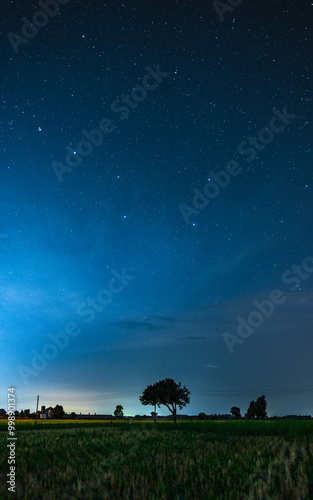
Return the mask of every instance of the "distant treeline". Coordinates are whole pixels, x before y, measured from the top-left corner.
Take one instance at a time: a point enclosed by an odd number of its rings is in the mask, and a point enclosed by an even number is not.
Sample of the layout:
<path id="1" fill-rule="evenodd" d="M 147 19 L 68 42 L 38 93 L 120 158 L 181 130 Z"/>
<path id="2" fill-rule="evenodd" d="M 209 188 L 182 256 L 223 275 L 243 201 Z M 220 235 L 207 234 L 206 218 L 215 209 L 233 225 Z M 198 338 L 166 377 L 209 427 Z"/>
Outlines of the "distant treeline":
<path id="1" fill-rule="evenodd" d="M 110 421 L 119 420 L 149 420 L 153 421 L 153 417 L 148 415 L 125 416 L 121 419 L 117 418 L 112 415 L 102 414 L 77 414 L 76 417 L 79 420 L 106 420 Z M 285 416 L 274 416 L 265 418 L 268 420 L 282 420 L 286 419 L 293 420 L 309 420 L 313 419 L 313 417 L 309 415 L 287 415 Z M 233 416 L 229 414 L 212 414 L 206 416 L 205 420 L 236 420 Z M 199 419 L 199 415 L 177 415 L 177 420 L 183 421 L 185 420 L 201 420 L 201 418 Z M 35 419 L 35 413 L 31 413 L 28 417 L 21 417 L 17 415 L 15 419 L 24 420 Z M 158 416 L 156 421 L 163 421 L 172 420 L 172 415 L 166 416 Z M 70 414 L 66 414 L 61 418 L 64 420 L 69 420 L 73 418 Z M 0 415 L 0 419 L 5 419 L 8 417 L 4 415 Z M 240 420 L 246 420 L 244 417 Z"/>

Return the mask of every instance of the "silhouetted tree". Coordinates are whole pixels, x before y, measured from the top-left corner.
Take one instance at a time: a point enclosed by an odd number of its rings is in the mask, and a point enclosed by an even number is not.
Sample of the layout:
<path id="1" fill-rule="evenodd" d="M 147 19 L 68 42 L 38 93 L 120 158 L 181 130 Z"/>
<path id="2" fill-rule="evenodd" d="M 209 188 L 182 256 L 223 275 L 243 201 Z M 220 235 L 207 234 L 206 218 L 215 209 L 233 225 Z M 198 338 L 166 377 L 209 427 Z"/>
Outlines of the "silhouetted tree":
<path id="1" fill-rule="evenodd" d="M 77 419 L 77 414 L 74 412 L 73 411 L 70 415 L 70 418 L 73 419 Z"/>
<path id="2" fill-rule="evenodd" d="M 52 412 L 52 416 L 57 419 L 62 419 L 64 415 L 64 413 L 63 406 L 59 405 L 57 405 L 53 408 Z"/>
<path id="3" fill-rule="evenodd" d="M 156 423 L 156 418 L 158 414 L 156 413 L 158 412 L 153 412 L 155 411 L 151 412 L 151 415 L 153 419 L 154 423 Z"/>
<path id="4" fill-rule="evenodd" d="M 255 419 L 255 402 L 254 400 L 250 402 L 249 406 L 245 415 L 246 418 L 249 419 Z"/>
<path id="5" fill-rule="evenodd" d="M 208 420 L 209 417 L 204 412 L 200 412 L 198 415 L 198 419 L 201 420 Z"/>
<path id="6" fill-rule="evenodd" d="M 241 419 L 241 417 L 240 408 L 236 407 L 232 407 L 230 411 L 230 412 L 236 420 L 237 419 Z"/>
<path id="7" fill-rule="evenodd" d="M 185 386 L 181 388 L 181 383 L 178 384 L 172 379 L 167 378 L 147 387 L 139 398 L 143 405 L 156 405 L 159 407 L 162 405 L 166 406 L 173 415 L 174 422 L 176 423 L 177 419 L 177 405 L 180 410 L 185 406 L 190 403 L 190 391 Z"/>
<path id="8" fill-rule="evenodd" d="M 123 413 L 123 406 L 119 405 L 117 405 L 115 410 L 114 413 L 115 418 L 123 418 L 124 414 Z"/>
<path id="9" fill-rule="evenodd" d="M 210 416 L 209 414 L 209 419 L 212 420 L 218 420 L 218 415 L 216 414 L 211 414 Z"/>
<path id="10" fill-rule="evenodd" d="M 25 417 L 28 418 L 30 417 L 30 410 L 28 409 L 27 408 L 24 412 Z"/>
<path id="11" fill-rule="evenodd" d="M 267 403 L 264 395 L 260 396 L 256 401 L 251 401 L 249 407 L 245 416 L 248 419 L 264 419 L 267 417 L 266 406 L 267 408 Z"/>
<path id="12" fill-rule="evenodd" d="M 267 404 L 266 399 L 264 395 L 263 395 L 257 399 L 255 403 L 255 414 L 257 419 L 264 419 L 267 417 L 267 413 L 266 410 Z"/>

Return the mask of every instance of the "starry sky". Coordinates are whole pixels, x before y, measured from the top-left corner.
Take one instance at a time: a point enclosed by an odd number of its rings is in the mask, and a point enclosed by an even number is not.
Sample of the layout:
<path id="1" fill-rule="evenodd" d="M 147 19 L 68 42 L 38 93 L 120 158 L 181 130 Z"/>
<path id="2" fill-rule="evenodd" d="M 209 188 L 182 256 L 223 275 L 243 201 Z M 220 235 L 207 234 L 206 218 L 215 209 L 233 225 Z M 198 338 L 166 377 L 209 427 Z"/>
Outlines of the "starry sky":
<path id="1" fill-rule="evenodd" d="M 125 415 L 148 414 L 154 409 L 142 406 L 138 398 L 147 385 L 168 377 L 190 388 L 190 404 L 181 413 L 228 413 L 235 404 L 244 414 L 251 400 L 266 394 L 269 415 L 313 414 L 312 337 L 313 305 L 312 191 L 313 185 L 312 148 L 312 34 L 313 4 L 309 1 L 264 0 L 259 7 L 249 0 L 225 9 L 207 1 L 74 1 L 44 2 L 45 11 L 37 2 L 3 1 L 0 14 L 1 51 L 0 124 L 1 211 L 0 240 L 1 268 L 0 307 L 1 372 L 0 407 L 7 408 L 7 387 L 16 387 L 17 407 L 35 409 L 37 393 L 43 405 L 63 404 L 65 411 L 112 413 L 118 403 L 124 406 Z"/>

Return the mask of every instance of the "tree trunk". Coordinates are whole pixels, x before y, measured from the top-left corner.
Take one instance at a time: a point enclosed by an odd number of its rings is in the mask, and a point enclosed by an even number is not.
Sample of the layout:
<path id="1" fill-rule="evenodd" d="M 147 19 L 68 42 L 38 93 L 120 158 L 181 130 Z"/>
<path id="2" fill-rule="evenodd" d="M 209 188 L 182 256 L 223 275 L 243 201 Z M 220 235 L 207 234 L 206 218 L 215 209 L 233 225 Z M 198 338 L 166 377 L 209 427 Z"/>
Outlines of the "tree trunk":
<path id="1" fill-rule="evenodd" d="M 177 418 L 176 409 L 173 410 L 173 416 L 174 422 L 176 425 L 177 421 Z"/>

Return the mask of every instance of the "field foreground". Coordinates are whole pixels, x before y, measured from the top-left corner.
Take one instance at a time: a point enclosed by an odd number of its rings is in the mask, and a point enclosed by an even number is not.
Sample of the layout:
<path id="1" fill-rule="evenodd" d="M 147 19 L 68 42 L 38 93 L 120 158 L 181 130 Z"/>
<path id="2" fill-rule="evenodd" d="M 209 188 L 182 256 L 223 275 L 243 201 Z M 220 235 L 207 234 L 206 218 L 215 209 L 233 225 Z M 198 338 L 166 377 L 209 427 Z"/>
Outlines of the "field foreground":
<path id="1" fill-rule="evenodd" d="M 236 500 L 272 499 L 279 500 L 313 499 L 313 421 L 300 421 L 186 422 L 177 424 L 161 422 L 155 426 L 151 423 L 88 421 L 70 421 L 34 422 L 16 421 L 16 496 L 7 490 L 7 475 L 9 471 L 7 445 L 7 420 L 0 423 L 1 462 L 0 499 L 18 498 L 28 500 L 94 500 L 99 499 L 155 500 L 159 499 Z"/>

